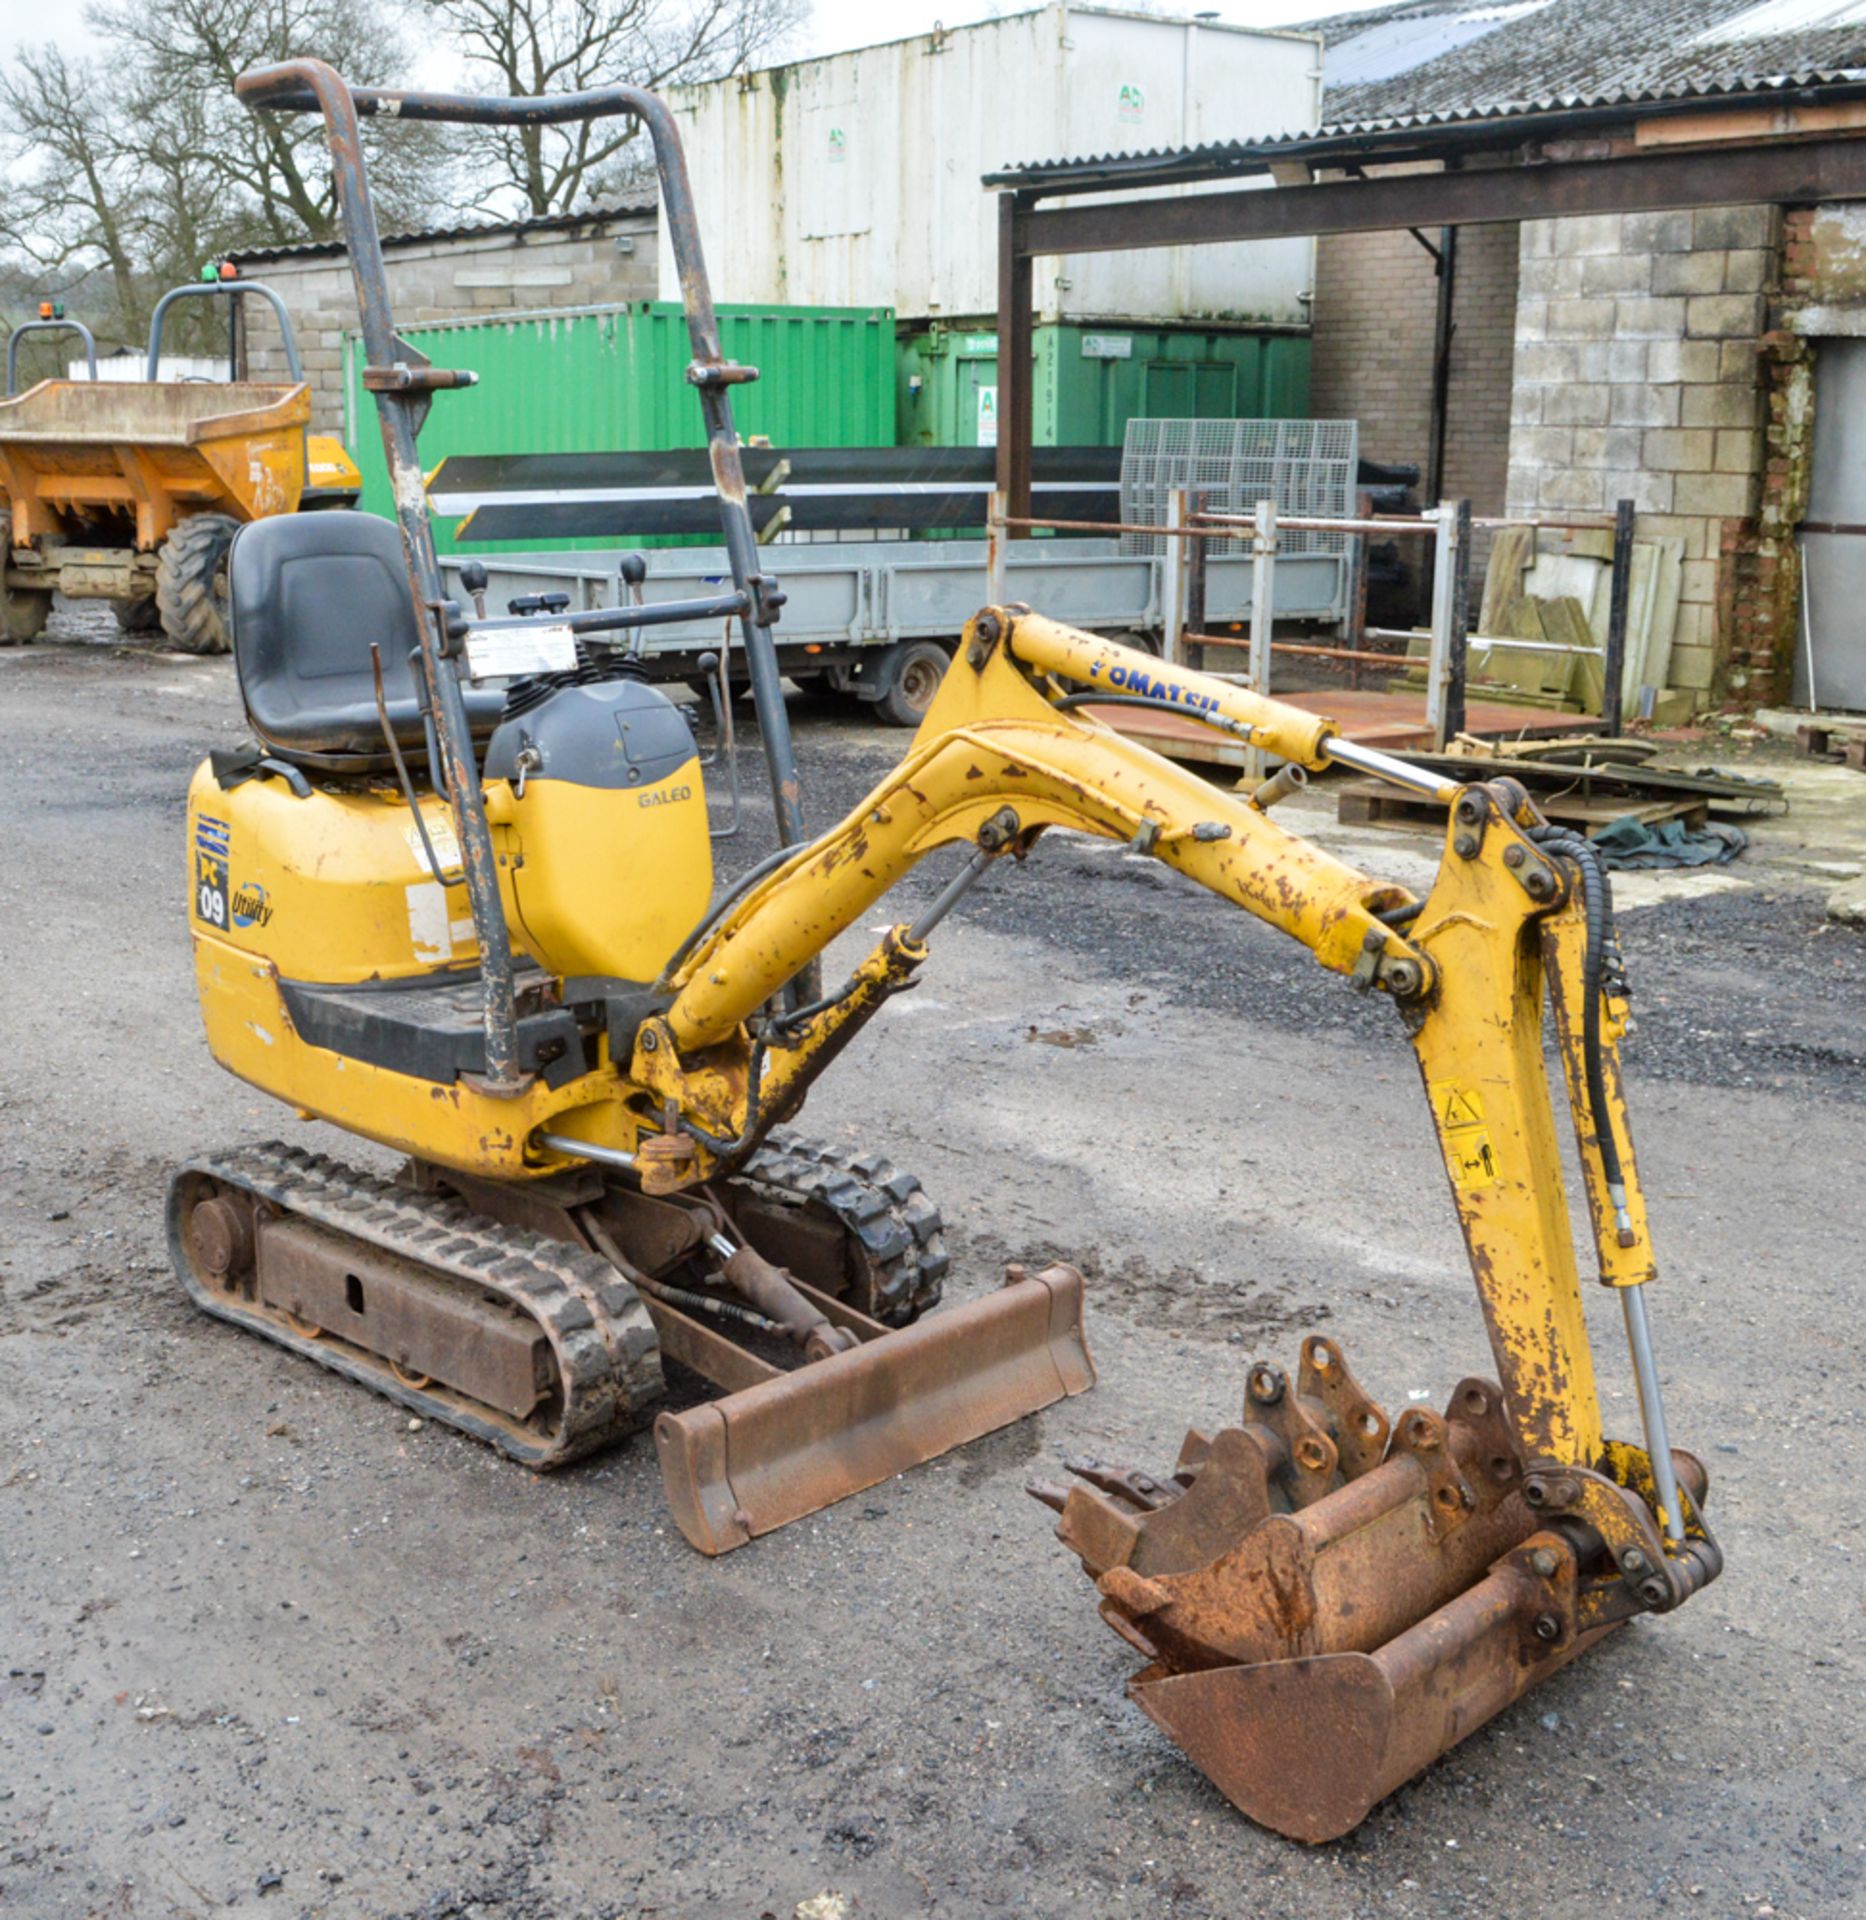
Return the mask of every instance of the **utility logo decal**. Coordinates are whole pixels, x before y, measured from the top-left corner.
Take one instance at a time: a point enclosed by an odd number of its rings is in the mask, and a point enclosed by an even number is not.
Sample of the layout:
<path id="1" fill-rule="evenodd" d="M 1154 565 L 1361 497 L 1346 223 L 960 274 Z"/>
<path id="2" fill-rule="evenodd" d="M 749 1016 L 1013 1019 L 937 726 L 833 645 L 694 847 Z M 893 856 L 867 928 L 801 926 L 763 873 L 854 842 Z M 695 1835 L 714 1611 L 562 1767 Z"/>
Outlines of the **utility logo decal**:
<path id="1" fill-rule="evenodd" d="M 273 915 L 273 908 L 265 888 L 256 882 L 245 882 L 237 885 L 232 894 L 231 903 L 232 923 L 237 928 L 268 925 Z"/>
<path id="2" fill-rule="evenodd" d="M 207 924 L 225 930 L 229 924 L 228 864 L 231 828 L 227 822 L 203 815 L 197 818 L 195 842 L 195 913 Z"/>
<path id="3" fill-rule="evenodd" d="M 1451 1082 L 1436 1082 L 1430 1088 L 1434 1113 L 1444 1144 L 1448 1167 L 1455 1186 L 1468 1190 L 1492 1185 L 1501 1176 L 1485 1115 L 1481 1095 L 1475 1088 L 1461 1087 Z"/>
<path id="4" fill-rule="evenodd" d="M 1119 90 L 1117 108 L 1118 118 L 1122 123 L 1135 124 L 1144 120 L 1145 100 L 1143 89 L 1132 83 L 1125 83 Z"/>

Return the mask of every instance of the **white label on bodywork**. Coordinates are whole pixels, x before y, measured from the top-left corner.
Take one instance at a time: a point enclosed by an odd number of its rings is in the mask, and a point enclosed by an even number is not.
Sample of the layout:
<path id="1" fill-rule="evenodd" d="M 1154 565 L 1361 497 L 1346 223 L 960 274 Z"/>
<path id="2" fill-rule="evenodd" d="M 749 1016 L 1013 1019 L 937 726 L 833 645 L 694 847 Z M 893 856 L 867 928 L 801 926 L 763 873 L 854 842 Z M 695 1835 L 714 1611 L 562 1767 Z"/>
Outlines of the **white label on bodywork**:
<path id="1" fill-rule="evenodd" d="M 446 961 L 452 958 L 453 946 L 447 890 L 437 882 L 429 881 L 409 885 L 405 890 L 411 942 L 416 959 L 426 961 Z"/>
<path id="2" fill-rule="evenodd" d="M 577 664 L 574 633 L 566 624 L 474 632 L 466 639 L 466 653 L 470 675 L 475 682 L 538 673 L 573 670 Z"/>
<path id="3" fill-rule="evenodd" d="M 452 820 L 447 816 L 424 815 L 429 841 L 443 871 L 451 871 L 460 865 L 460 851 Z M 403 830 L 417 867 L 424 873 L 433 874 L 422 840 L 421 829 L 412 822 Z"/>

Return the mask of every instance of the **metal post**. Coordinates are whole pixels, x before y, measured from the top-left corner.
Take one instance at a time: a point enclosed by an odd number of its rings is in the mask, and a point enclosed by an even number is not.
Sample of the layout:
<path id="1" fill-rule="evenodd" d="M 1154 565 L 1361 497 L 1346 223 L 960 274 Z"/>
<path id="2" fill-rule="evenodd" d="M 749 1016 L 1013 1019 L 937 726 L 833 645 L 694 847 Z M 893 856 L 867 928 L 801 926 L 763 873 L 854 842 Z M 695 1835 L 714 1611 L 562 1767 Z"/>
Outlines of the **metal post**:
<path id="1" fill-rule="evenodd" d="M 1436 281 L 1433 378 L 1426 481 L 1428 496 L 1436 505 L 1443 497 L 1448 424 L 1452 346 L 1455 331 L 1454 314 L 1458 229 L 1454 226 L 1442 226 L 1434 253 Z"/>
<path id="2" fill-rule="evenodd" d="M 1454 556 L 1457 534 L 1457 514 L 1455 506 L 1440 502 L 1430 512 L 1436 524 L 1433 552 L 1432 598 L 1426 681 L 1426 722 L 1437 750 L 1442 750 L 1447 740 L 1446 712 L 1452 625 Z"/>
<path id="3" fill-rule="evenodd" d="M 1007 600 L 1006 581 L 1006 543 L 1012 531 L 1002 524 L 1008 512 L 1007 497 L 1002 488 L 995 488 L 990 495 L 988 512 L 986 565 L 987 573 L 987 604 L 1000 607 Z"/>
<path id="4" fill-rule="evenodd" d="M 997 486 L 1008 502 L 1011 516 L 1025 519 L 1031 515 L 1032 446 L 1034 425 L 1033 390 L 1033 276 L 1031 256 L 1022 249 L 1029 196 L 1008 191 L 999 197 Z"/>
<path id="5" fill-rule="evenodd" d="M 1267 499 L 1256 502 L 1254 514 L 1249 684 L 1254 692 L 1267 697 L 1271 689 L 1277 511 L 1275 501 Z M 1252 745 L 1246 752 L 1246 773 L 1253 779 L 1262 777 L 1266 769 L 1263 750 Z"/>
<path id="6" fill-rule="evenodd" d="M 1613 546 L 1609 617 L 1603 666 L 1602 732 L 1609 737 L 1618 736 L 1623 730 L 1625 662 L 1635 524 L 1635 502 L 1625 497 L 1617 502 Z"/>
<path id="7" fill-rule="evenodd" d="M 1447 681 L 1444 708 L 1445 737 L 1436 742 L 1442 752 L 1447 740 L 1465 731 L 1467 721 L 1466 698 L 1466 673 L 1470 622 L 1471 510 L 1468 498 L 1458 502 L 1454 510 L 1455 519 L 1447 660 Z"/>
<path id="8" fill-rule="evenodd" d="M 1210 544 L 1206 538 L 1194 538 L 1180 542 L 1185 548 L 1185 630 L 1195 635 L 1206 632 L 1207 608 L 1207 566 Z M 1201 672 L 1206 668 L 1207 649 L 1194 640 L 1188 653 L 1188 663 Z M 1204 495 L 1194 495 L 1192 501 L 1195 519 L 1202 508 Z M 1187 646 L 1182 632 L 1182 651 Z"/>
<path id="9" fill-rule="evenodd" d="M 1186 540 L 1170 533 L 1166 539 L 1162 578 L 1162 657 L 1170 666 L 1184 665 L 1183 642 L 1186 607 Z M 1184 488 L 1174 488 L 1169 491 L 1166 521 L 1169 530 L 1185 526 L 1188 516 L 1189 494 Z"/>
<path id="10" fill-rule="evenodd" d="M 1366 639 L 1370 541 L 1364 533 L 1349 536 L 1350 570 L 1346 615 L 1340 636 L 1345 646 L 1357 653 L 1365 647 Z M 1372 493 L 1361 491 L 1356 496 L 1356 518 L 1372 518 Z M 1360 662 L 1357 657 L 1349 667 L 1349 687 L 1357 690 L 1360 683 Z"/>

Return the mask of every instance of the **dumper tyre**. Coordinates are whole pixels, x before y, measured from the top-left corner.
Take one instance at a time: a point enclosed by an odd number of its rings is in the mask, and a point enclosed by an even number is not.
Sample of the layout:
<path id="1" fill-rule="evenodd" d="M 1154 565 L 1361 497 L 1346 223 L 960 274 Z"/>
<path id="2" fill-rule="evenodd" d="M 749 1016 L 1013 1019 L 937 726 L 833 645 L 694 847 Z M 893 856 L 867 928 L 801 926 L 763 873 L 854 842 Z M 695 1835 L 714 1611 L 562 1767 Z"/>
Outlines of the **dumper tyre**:
<path id="1" fill-rule="evenodd" d="M 903 727 L 919 727 L 936 694 L 950 662 L 949 652 L 936 641 L 922 639 L 897 642 L 889 649 L 881 664 L 882 690 L 875 702 L 877 714 L 887 724 Z"/>
<path id="2" fill-rule="evenodd" d="M 53 597 L 51 591 L 24 591 L 0 587 L 0 645 L 27 644 L 39 637 L 49 618 Z"/>
<path id="3" fill-rule="evenodd" d="M 240 523 L 227 515 L 197 514 L 183 521 L 163 543 L 158 556 L 156 598 L 162 629 L 175 648 L 202 656 L 229 651 L 230 637 L 225 569 L 228 550 Z"/>
<path id="4" fill-rule="evenodd" d="M 52 592 L 8 588 L 0 578 L 0 646 L 29 643 L 38 637 L 48 620 L 52 603 Z M 11 538 L 11 513 L 0 512 L 0 570 L 10 561 Z"/>

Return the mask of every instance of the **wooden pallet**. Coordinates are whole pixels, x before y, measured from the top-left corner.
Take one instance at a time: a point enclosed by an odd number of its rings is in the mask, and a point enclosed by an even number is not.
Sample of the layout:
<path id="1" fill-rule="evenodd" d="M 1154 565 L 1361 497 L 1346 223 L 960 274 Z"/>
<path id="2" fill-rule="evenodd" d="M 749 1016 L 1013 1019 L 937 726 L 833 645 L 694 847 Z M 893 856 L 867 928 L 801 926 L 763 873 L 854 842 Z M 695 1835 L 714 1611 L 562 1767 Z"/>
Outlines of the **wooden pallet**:
<path id="1" fill-rule="evenodd" d="M 1649 827 L 1678 819 L 1693 832 L 1706 824 L 1709 809 L 1706 800 L 1695 797 L 1637 800 L 1625 795 L 1583 799 L 1574 794 L 1537 793 L 1536 806 L 1553 823 L 1580 827 L 1590 838 L 1616 820 L 1630 815 Z M 1329 783 L 1338 796 L 1338 821 L 1342 824 L 1444 828 L 1448 809 L 1445 803 L 1425 796 L 1404 792 L 1377 780 L 1356 778 Z"/>

